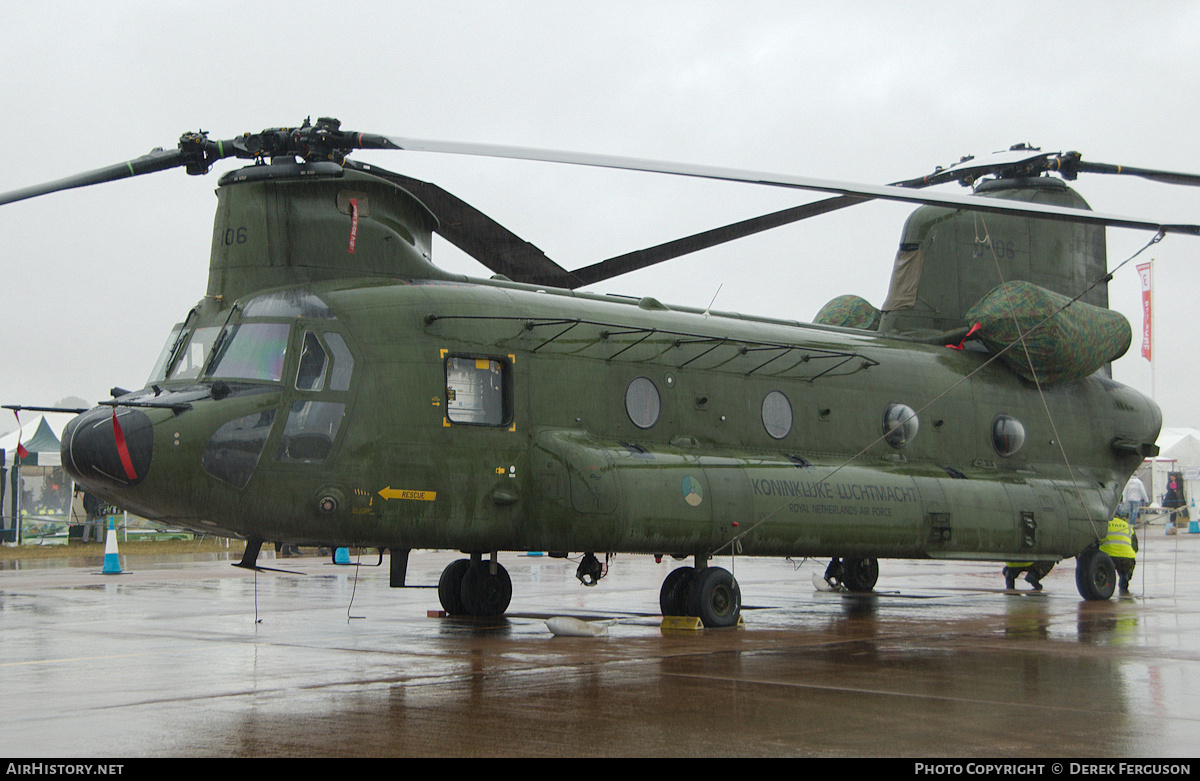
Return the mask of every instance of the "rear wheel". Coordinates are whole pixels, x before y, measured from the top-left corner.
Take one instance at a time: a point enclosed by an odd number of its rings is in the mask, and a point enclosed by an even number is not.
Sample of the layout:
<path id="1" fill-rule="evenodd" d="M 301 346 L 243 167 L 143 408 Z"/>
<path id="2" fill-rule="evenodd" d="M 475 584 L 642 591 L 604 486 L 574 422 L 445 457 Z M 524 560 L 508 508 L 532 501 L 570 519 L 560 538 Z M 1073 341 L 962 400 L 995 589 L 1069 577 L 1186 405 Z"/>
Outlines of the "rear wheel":
<path id="1" fill-rule="evenodd" d="M 1116 571 L 1112 559 L 1105 553 L 1094 547 L 1090 547 L 1076 557 L 1076 582 L 1079 593 L 1085 600 L 1101 601 L 1110 599 L 1114 593 L 1116 582 Z"/>
<path id="2" fill-rule="evenodd" d="M 722 568 L 716 567 L 709 567 L 695 573 L 687 593 L 688 615 L 696 616 L 700 618 L 705 627 L 730 627 L 736 625 L 740 616 L 741 600 L 740 588 L 732 574 Z"/>

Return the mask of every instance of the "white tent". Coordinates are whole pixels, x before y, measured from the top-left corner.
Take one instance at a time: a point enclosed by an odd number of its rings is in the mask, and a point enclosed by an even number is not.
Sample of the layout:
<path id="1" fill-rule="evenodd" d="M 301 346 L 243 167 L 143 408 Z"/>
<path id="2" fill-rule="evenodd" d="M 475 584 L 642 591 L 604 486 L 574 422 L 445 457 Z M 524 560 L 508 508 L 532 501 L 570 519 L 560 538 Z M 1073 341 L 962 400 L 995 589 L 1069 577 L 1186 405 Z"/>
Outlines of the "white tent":
<path id="1" fill-rule="evenodd" d="M 1157 441 L 1161 453 L 1155 458 L 1147 459 L 1137 475 L 1143 479 L 1151 498 L 1151 504 L 1160 504 L 1166 492 L 1168 472 L 1183 472 L 1185 494 L 1190 504 L 1200 498 L 1200 428 L 1162 428 Z"/>
<path id="2" fill-rule="evenodd" d="M 21 428 L 0 438 L 0 445 L 3 449 L 3 461 L 0 465 L 0 542 L 16 542 L 18 535 L 18 515 L 22 520 L 20 534 L 38 523 L 64 523 L 71 512 L 72 484 L 61 468 L 60 441 L 62 430 L 71 419 L 71 415 L 55 414 L 51 416 L 41 415 L 22 422 Z M 18 442 L 30 453 L 18 463 Z"/>

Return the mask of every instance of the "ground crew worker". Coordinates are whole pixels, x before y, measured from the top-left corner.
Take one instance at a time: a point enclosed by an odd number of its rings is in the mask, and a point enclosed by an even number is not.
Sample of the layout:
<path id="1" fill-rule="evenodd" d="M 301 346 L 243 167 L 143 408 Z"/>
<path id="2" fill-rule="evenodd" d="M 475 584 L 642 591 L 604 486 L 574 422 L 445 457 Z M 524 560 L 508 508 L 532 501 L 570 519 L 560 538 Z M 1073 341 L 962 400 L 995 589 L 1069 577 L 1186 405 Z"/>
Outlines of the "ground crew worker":
<path id="1" fill-rule="evenodd" d="M 1099 546 L 1100 550 L 1108 555 L 1112 560 L 1118 575 L 1120 593 L 1124 594 L 1128 593 L 1129 582 L 1135 567 L 1135 556 L 1134 537 L 1128 522 L 1118 515 L 1109 522 L 1107 535 Z"/>
<path id="2" fill-rule="evenodd" d="M 1025 580 L 1030 583 L 1034 591 L 1041 591 L 1043 587 L 1040 582 L 1054 567 L 1054 562 L 1008 562 L 1002 570 L 1005 580 L 1007 590 L 1015 590 L 1015 580 L 1023 571 L 1025 574 Z"/>

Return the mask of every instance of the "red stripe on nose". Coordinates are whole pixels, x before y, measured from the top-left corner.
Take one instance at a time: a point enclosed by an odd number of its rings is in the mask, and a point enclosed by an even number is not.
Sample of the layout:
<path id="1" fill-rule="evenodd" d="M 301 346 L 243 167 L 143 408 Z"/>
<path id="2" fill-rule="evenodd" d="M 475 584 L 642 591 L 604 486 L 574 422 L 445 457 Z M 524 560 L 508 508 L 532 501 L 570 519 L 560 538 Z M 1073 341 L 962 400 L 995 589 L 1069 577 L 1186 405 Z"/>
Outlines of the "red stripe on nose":
<path id="1" fill-rule="evenodd" d="M 116 410 L 114 407 L 112 418 L 114 436 L 119 456 L 127 478 L 132 481 L 137 479 L 137 475 L 125 440 L 124 434 L 118 421 Z"/>

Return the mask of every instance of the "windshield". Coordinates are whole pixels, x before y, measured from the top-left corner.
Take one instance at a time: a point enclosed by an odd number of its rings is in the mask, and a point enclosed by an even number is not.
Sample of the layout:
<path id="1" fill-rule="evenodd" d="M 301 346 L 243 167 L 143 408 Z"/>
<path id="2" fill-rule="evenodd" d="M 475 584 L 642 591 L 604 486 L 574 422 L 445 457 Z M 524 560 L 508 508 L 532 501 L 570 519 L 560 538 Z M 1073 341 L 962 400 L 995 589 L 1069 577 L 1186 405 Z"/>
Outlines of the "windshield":
<path id="1" fill-rule="evenodd" d="M 242 323 L 234 328 L 231 335 L 224 339 L 208 376 L 215 378 L 281 381 L 290 327 L 289 323 Z"/>

